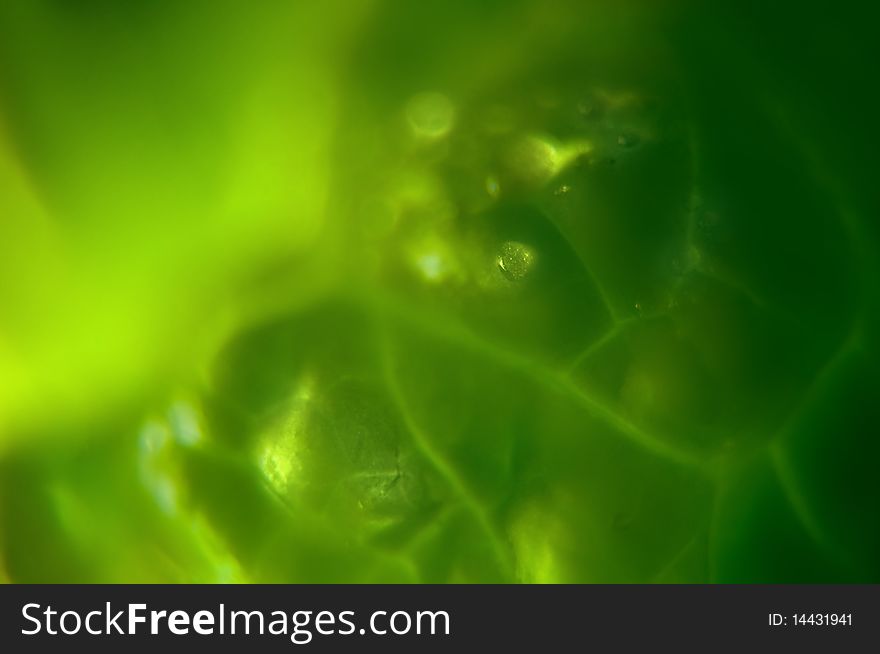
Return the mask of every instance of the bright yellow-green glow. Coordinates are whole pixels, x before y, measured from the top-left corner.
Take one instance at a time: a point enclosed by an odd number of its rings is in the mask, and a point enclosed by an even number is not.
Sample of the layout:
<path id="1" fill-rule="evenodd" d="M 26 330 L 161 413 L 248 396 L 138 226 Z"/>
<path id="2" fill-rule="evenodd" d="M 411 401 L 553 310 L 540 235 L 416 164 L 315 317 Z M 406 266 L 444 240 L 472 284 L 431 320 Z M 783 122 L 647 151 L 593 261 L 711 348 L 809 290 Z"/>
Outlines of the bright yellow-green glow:
<path id="1" fill-rule="evenodd" d="M 511 536 L 516 554 L 518 581 L 525 583 L 540 583 L 545 584 L 564 583 L 564 576 L 559 568 L 557 557 L 557 550 L 562 533 L 554 518 L 539 506 L 533 506 L 526 509 L 517 519 L 511 529 Z"/>
<path id="2" fill-rule="evenodd" d="M 592 152 L 594 147 L 588 140 L 579 140 L 563 143 L 557 143 L 550 139 L 537 136 L 527 136 L 517 141 L 511 148 L 508 154 L 508 164 L 516 177 L 526 183 L 541 185 L 552 179 L 581 157 Z"/>
<path id="3" fill-rule="evenodd" d="M 310 377 L 306 377 L 298 384 L 285 408 L 279 425 L 259 441 L 258 462 L 261 471 L 272 488 L 279 494 L 286 494 L 291 486 L 297 482 L 297 478 L 303 467 L 301 453 L 302 443 L 307 425 L 308 410 L 314 394 L 314 380 Z"/>

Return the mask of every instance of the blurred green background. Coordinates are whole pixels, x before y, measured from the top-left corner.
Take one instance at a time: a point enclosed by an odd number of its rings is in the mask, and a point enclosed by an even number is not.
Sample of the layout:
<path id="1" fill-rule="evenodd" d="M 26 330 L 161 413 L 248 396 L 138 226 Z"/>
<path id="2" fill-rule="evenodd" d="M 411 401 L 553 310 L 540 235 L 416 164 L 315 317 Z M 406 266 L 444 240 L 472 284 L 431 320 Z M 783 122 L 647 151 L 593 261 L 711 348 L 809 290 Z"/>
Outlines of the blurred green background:
<path id="1" fill-rule="evenodd" d="M 880 582 L 877 157 L 876 19 L 867 3 L 518 0 L 326 0 L 311 2 L 3 0 L 0 4 L 0 580 L 12 582 Z"/>

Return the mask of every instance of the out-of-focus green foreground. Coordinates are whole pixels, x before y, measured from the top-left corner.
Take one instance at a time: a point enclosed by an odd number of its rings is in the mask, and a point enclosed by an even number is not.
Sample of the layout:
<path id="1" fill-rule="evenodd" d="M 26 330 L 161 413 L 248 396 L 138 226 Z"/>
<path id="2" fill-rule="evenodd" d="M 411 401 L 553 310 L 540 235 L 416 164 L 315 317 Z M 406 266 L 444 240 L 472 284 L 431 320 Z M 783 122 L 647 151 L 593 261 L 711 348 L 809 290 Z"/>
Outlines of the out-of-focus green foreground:
<path id="1" fill-rule="evenodd" d="M 762 3 L 539 0 L 382 2 L 375 0 L 303 2 L 5 0 L 0 7 L 0 580 L 16 582 L 879 582 L 880 574 L 877 194 L 875 52 L 868 10 Z"/>

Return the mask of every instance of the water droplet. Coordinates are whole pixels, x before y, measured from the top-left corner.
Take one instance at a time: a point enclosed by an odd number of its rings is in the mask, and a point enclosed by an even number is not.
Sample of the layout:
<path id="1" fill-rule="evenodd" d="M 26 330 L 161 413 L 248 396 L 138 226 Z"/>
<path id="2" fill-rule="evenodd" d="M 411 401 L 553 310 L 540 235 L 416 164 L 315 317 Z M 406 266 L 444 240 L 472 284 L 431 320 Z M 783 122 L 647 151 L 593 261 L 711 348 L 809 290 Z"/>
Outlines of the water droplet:
<path id="1" fill-rule="evenodd" d="M 412 97 L 407 104 L 406 113 L 407 119 L 413 131 L 419 136 L 433 140 L 446 135 L 453 126 L 455 110 L 450 100 L 444 95 L 434 92 L 425 92 Z"/>
<path id="2" fill-rule="evenodd" d="M 640 140 L 639 136 L 631 132 L 624 132 L 619 135 L 618 134 L 617 143 L 620 147 L 627 148 L 632 148 L 640 144 Z"/>
<path id="3" fill-rule="evenodd" d="M 497 260 L 498 267 L 507 279 L 511 281 L 519 281 L 527 275 L 534 264 L 535 256 L 532 250 L 527 246 L 519 242 L 513 241 L 508 241 L 502 244 Z"/>

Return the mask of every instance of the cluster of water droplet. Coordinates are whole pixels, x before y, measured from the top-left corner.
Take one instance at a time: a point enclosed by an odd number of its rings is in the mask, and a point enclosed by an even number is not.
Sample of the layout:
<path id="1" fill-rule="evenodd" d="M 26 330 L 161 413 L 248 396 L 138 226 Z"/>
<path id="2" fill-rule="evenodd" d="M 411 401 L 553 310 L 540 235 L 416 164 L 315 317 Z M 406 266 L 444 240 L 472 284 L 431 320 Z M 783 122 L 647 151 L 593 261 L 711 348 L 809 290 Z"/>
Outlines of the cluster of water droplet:
<path id="1" fill-rule="evenodd" d="M 388 138 L 383 140 L 383 151 L 393 171 L 385 185 L 378 186 L 362 208 L 362 221 L 370 238 L 380 240 L 375 246 L 379 268 L 403 268 L 427 286 L 462 285 L 500 289 L 505 285 L 522 283 L 540 262 L 536 245 L 495 227 L 480 229 L 481 215 L 517 203 L 532 203 L 548 194 L 561 201 L 570 195 L 578 182 L 566 172 L 575 167 L 586 169 L 615 163 L 653 138 L 653 130 L 644 120 L 644 99 L 634 92 L 595 88 L 583 93 L 537 93 L 527 101 L 459 104 L 454 97 L 437 91 L 417 92 L 402 104 L 401 119 L 391 121 Z"/>

